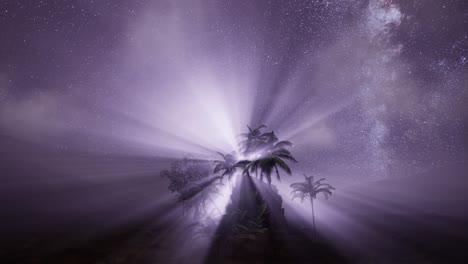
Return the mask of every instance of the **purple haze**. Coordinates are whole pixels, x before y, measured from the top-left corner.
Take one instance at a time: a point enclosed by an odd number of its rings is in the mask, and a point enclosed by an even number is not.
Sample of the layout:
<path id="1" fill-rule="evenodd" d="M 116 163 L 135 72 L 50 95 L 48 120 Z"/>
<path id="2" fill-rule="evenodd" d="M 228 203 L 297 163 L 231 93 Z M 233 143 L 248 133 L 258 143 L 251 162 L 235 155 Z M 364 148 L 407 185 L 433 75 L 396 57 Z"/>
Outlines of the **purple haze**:
<path id="1" fill-rule="evenodd" d="M 80 218 L 98 222 L 112 215 L 115 224 L 139 217 L 173 198 L 166 189 L 167 183 L 156 175 L 174 158 L 189 154 L 208 159 L 215 157 L 216 151 L 229 152 L 237 148 L 237 134 L 246 130 L 246 125 L 265 124 L 282 138 L 296 143 L 292 151 L 299 163 L 293 167 L 294 175 L 277 184 L 285 201 L 289 200 L 289 182 L 301 180 L 302 172 L 322 174 L 338 189 L 336 201 L 318 202 L 318 221 L 345 229 L 331 232 L 350 237 L 352 213 L 340 207 L 340 198 L 355 208 L 368 208 L 358 201 L 367 190 L 383 190 L 364 200 L 372 206 L 390 209 L 373 198 L 378 197 L 400 204 L 410 203 L 414 208 L 462 215 L 457 208 L 467 197 L 461 186 L 466 186 L 468 103 L 468 8 L 466 1 L 411 1 L 361 0 L 333 1 L 126 1 L 120 0 L 88 1 L 45 1 L 5 1 L 0 4 L 0 172 L 2 179 L 1 194 L 7 202 L 6 230 L 15 225 L 26 233 L 31 226 L 24 220 L 35 216 L 37 224 L 78 223 Z M 425 182 L 424 176 L 431 183 L 415 188 L 414 195 L 401 186 Z M 439 200 L 432 195 L 441 183 L 442 189 L 455 192 L 456 199 L 445 192 L 438 193 Z M 299 214 L 308 214 L 308 207 L 288 203 Z"/>

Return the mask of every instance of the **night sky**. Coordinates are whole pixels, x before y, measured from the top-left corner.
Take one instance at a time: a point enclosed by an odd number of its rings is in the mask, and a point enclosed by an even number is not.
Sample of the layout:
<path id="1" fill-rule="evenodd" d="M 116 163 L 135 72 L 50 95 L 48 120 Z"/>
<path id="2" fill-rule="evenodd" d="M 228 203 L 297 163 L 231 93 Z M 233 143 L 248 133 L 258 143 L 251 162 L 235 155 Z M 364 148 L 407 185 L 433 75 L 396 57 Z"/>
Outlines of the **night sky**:
<path id="1" fill-rule="evenodd" d="M 299 163 L 292 166 L 294 173 L 286 182 L 297 179 L 304 172 L 322 175 L 339 187 L 434 172 L 435 178 L 442 179 L 449 174 L 466 175 L 465 169 L 468 157 L 468 2 L 464 0 L 312 0 L 308 1 L 218 0 L 175 1 L 171 0 L 46 0 L 22 1 L 0 0 L 0 176 L 6 176 L 2 184 L 2 195 L 13 201 L 20 202 L 24 212 L 9 205 L 11 223 L 33 211 L 36 216 L 44 213 L 42 200 L 35 200 L 46 192 L 64 216 L 88 206 L 102 209 L 109 202 L 127 198 L 152 203 L 150 194 L 133 199 L 151 189 L 154 195 L 171 199 L 166 183 L 157 176 L 159 170 L 167 168 L 169 159 L 190 155 L 205 159 L 216 158 L 216 150 L 225 153 L 237 150 L 238 133 L 246 132 L 246 126 L 268 125 L 266 131 L 274 130 L 280 139 L 292 141 L 295 145 L 292 151 Z M 87 184 L 103 187 L 104 199 Z M 466 176 L 455 179 L 455 185 L 466 186 Z M 45 215 L 42 220 L 47 223 L 53 219 Z M 146 184 L 154 178 L 157 183 Z"/>
<path id="2" fill-rule="evenodd" d="M 379 177 L 434 168 L 449 162 L 463 163 L 467 160 L 468 44 L 468 5 L 463 1 L 351 1 L 342 1 L 161 1 L 3 1 L 0 5 L 0 128 L 6 140 L 17 139 L 60 151 L 78 151 L 108 155 L 134 155 L 150 157 L 178 157 L 189 154 L 212 158 L 214 151 L 230 152 L 236 149 L 236 135 L 245 129 L 245 125 L 265 124 L 282 138 L 293 141 L 302 172 L 312 170 L 345 179 L 351 175 Z"/>

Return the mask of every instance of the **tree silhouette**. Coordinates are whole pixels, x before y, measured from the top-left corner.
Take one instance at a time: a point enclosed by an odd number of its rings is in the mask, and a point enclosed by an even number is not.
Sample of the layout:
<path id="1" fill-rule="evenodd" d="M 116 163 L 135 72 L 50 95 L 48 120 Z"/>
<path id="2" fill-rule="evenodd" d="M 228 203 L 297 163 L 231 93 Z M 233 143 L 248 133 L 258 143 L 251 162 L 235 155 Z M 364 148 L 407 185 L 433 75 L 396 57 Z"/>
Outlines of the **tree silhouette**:
<path id="1" fill-rule="evenodd" d="M 257 170 L 260 170 L 260 180 L 263 180 L 265 176 L 268 183 L 271 184 L 271 175 L 274 169 L 275 170 L 278 182 L 280 179 L 279 168 L 285 171 L 289 175 L 291 175 L 291 169 L 285 161 L 286 160 L 290 161 L 297 162 L 297 161 L 292 155 L 288 149 L 282 148 L 277 148 L 267 152 L 264 156 L 252 161 L 246 166 L 245 170 L 252 172 L 257 172 Z"/>
<path id="2" fill-rule="evenodd" d="M 235 155 L 233 154 L 226 154 L 226 155 L 219 152 L 216 152 L 224 159 L 222 160 L 216 160 L 214 161 L 216 165 L 215 166 L 213 172 L 215 174 L 221 171 L 223 171 L 222 176 L 221 174 L 221 179 L 225 176 L 229 176 L 229 179 L 233 176 L 236 171 L 237 165 L 236 167 L 237 160 Z"/>
<path id="3" fill-rule="evenodd" d="M 177 196 L 177 200 L 182 206 L 184 213 L 188 215 L 193 212 L 193 218 L 198 218 L 203 215 L 207 213 L 208 203 L 211 203 L 214 207 L 220 214 L 222 213 L 215 203 L 213 199 L 220 195 L 221 195 L 219 187 L 220 183 L 216 183 L 214 182 L 220 178 L 218 177 L 214 177 L 204 182 L 194 184 L 182 191 Z"/>
<path id="4" fill-rule="evenodd" d="M 279 182 L 280 180 L 279 168 L 283 170 L 289 175 L 291 175 L 291 170 L 286 161 L 298 162 L 292 155 L 290 151 L 285 148 L 290 147 L 294 144 L 288 141 L 282 141 L 278 142 L 278 138 L 273 131 L 264 133 L 261 134 L 261 129 L 266 127 L 265 125 L 261 125 L 253 130 L 250 126 L 247 126 L 250 132 L 241 134 L 246 140 L 240 142 L 241 150 L 246 157 L 247 158 L 239 162 L 240 167 L 244 168 L 244 174 L 247 174 L 255 172 L 257 176 L 260 170 L 260 181 L 265 177 L 268 183 L 271 184 L 271 175 L 274 169 Z M 255 156 L 250 156 L 253 152 Z"/>
<path id="5" fill-rule="evenodd" d="M 253 152 L 254 152 L 254 150 L 258 149 L 261 144 L 264 143 L 264 138 L 262 132 L 261 134 L 261 129 L 266 127 L 267 126 L 262 124 L 256 128 L 252 129 L 251 127 L 247 125 L 247 127 L 249 131 L 246 133 L 242 133 L 238 136 L 245 138 L 245 140 L 240 141 L 239 144 L 240 148 L 240 152 L 242 152 L 245 154 L 249 154 Z"/>
<path id="6" fill-rule="evenodd" d="M 332 195 L 332 190 L 335 190 L 335 188 L 329 184 L 323 183 L 321 182 L 326 179 L 324 178 L 314 182 L 314 176 L 308 176 L 304 173 L 305 182 L 300 182 L 291 184 L 290 187 L 294 190 L 290 193 L 293 195 L 292 200 L 295 198 L 300 198 L 302 203 L 305 199 L 309 198 L 310 200 L 312 212 L 312 216 L 314 233 L 316 232 L 314 210 L 313 201 L 317 196 L 318 194 L 323 193 L 326 199 L 328 199 L 328 195 Z"/>
<path id="7" fill-rule="evenodd" d="M 170 180 L 169 191 L 177 193 L 177 201 L 182 204 L 186 212 L 193 209 L 198 215 L 205 210 L 207 201 L 211 201 L 214 204 L 211 197 L 219 194 L 219 189 L 215 185 L 216 180 L 222 180 L 226 175 L 230 179 L 237 171 L 241 171 L 243 176 L 250 177 L 250 173 L 255 172 L 256 174 L 260 171 L 260 180 L 265 179 L 271 186 L 272 174 L 276 173 L 277 180 L 280 181 L 280 170 L 284 171 L 286 174 L 291 175 L 291 169 L 287 162 L 297 162 L 290 152 L 287 148 L 292 147 L 292 143 L 288 141 L 278 141 L 278 138 L 273 131 L 264 133 L 261 130 L 267 126 L 261 125 L 255 128 L 247 126 L 248 132 L 239 135 L 246 138 L 240 142 L 241 149 L 236 153 L 225 154 L 217 152 L 221 159 L 212 161 L 198 160 L 187 157 L 180 161 L 175 162 L 172 166 L 170 170 L 166 170 L 161 173 L 162 177 L 166 177 Z M 251 186 L 243 188 L 243 196 L 252 196 L 248 193 L 256 189 Z M 256 203 L 256 201 L 245 198 L 243 203 L 247 204 Z M 253 183 L 250 178 L 245 184 L 252 185 Z"/>
<path id="8" fill-rule="evenodd" d="M 170 169 L 164 170 L 160 173 L 160 176 L 169 180 L 169 184 L 168 188 L 173 194 L 174 192 L 179 193 L 184 190 L 189 186 L 195 183 L 202 181 L 208 177 L 210 173 L 212 167 L 212 163 L 208 161 L 196 159 L 191 156 L 185 156 L 180 160 L 172 161 Z"/>
<path id="9" fill-rule="evenodd" d="M 210 177 L 210 173 L 213 163 L 208 161 L 195 159 L 191 156 L 187 156 L 182 159 L 173 162 L 170 169 L 162 171 L 160 175 L 162 177 L 168 178 L 169 182 L 168 188 L 172 193 L 176 193 L 177 202 L 182 206 L 184 215 L 193 212 L 194 219 L 200 216 L 204 213 L 206 213 L 207 204 L 210 203 L 219 211 L 219 210 L 213 200 L 216 196 L 220 195 L 219 185 L 214 182 L 222 177 L 218 176 Z"/>

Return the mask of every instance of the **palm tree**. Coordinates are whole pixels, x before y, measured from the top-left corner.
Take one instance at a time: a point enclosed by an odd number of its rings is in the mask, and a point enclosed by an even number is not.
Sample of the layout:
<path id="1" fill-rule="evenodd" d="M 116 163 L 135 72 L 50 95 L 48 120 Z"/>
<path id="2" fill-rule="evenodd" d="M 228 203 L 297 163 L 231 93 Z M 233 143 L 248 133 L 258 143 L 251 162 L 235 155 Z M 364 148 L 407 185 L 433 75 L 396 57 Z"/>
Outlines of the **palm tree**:
<path id="1" fill-rule="evenodd" d="M 177 184 L 177 189 L 172 188 L 180 194 L 177 197 L 178 202 L 182 204 L 187 211 L 192 209 L 196 212 L 201 212 L 205 210 L 207 202 L 211 202 L 215 205 L 211 196 L 218 195 L 219 189 L 211 186 L 218 179 L 222 182 L 224 176 L 232 177 L 239 168 L 243 176 L 247 176 L 249 180 L 245 182 L 245 186 L 241 188 L 241 184 L 235 185 L 239 193 L 243 192 L 240 204 L 247 204 L 256 203 L 255 199 L 250 199 L 248 193 L 255 191 L 249 173 L 260 170 L 261 180 L 266 176 L 267 182 L 271 185 L 271 175 L 276 172 L 276 177 L 280 182 L 280 170 L 282 170 L 291 176 L 291 170 L 286 161 L 297 162 L 287 147 L 291 147 L 292 143 L 288 141 L 279 141 L 274 132 L 261 133 L 261 129 L 267 126 L 261 125 L 255 128 L 248 126 L 249 132 L 240 135 L 246 138 L 244 141 L 247 148 L 244 152 L 227 154 L 217 152 L 222 159 L 212 161 L 216 164 L 213 169 L 214 176 L 207 178 L 203 178 L 199 172 L 195 176 L 205 181 L 193 181 L 193 184 L 187 184 L 184 177 L 178 173 L 179 169 L 167 173 Z M 255 157 L 245 157 L 248 151 L 255 152 Z M 201 173 L 204 175 L 210 175 L 209 171 Z M 241 182 L 241 176 L 238 181 Z M 192 168 L 188 171 L 192 172 Z"/>
<path id="2" fill-rule="evenodd" d="M 240 133 L 242 134 L 238 135 L 246 139 L 238 143 L 240 147 L 242 152 L 247 153 L 251 153 L 253 148 L 257 148 L 259 144 L 261 144 L 264 139 L 263 134 L 261 134 L 261 129 L 266 127 L 267 126 L 262 124 L 256 128 L 254 128 L 254 129 L 247 125 L 249 132 L 245 133 Z"/>
<path id="3" fill-rule="evenodd" d="M 291 169 L 285 161 L 286 160 L 294 162 L 298 162 L 292 155 L 288 149 L 280 147 L 267 151 L 266 155 L 265 155 L 260 158 L 250 162 L 245 168 L 244 172 L 246 171 L 255 172 L 260 169 L 260 180 L 263 181 L 263 177 L 265 176 L 269 184 L 271 184 L 271 175 L 274 168 L 278 181 L 280 181 L 279 167 L 289 175 L 291 175 Z"/>
<path id="4" fill-rule="evenodd" d="M 275 135 L 274 131 L 270 131 L 272 132 L 263 133 L 259 138 L 266 143 L 265 144 L 265 145 L 270 146 L 274 144 L 274 143 L 278 141 L 278 137 Z"/>
<path id="5" fill-rule="evenodd" d="M 287 147 L 291 147 L 293 146 L 292 142 L 288 141 L 282 141 L 275 143 L 272 148 L 274 150 L 281 149 Z"/>
<path id="6" fill-rule="evenodd" d="M 263 182 L 263 177 L 265 176 L 269 184 L 271 184 L 271 175 L 274 169 L 276 173 L 278 181 L 280 181 L 279 167 L 289 175 L 291 175 L 291 170 L 285 161 L 286 160 L 294 162 L 298 162 L 286 148 L 286 147 L 290 147 L 294 144 L 288 141 L 282 141 L 278 142 L 278 138 L 273 131 L 260 134 L 260 129 L 266 127 L 265 125 L 262 125 L 254 129 L 253 129 L 248 126 L 249 132 L 240 134 L 248 139 L 242 141 L 240 145 L 245 147 L 241 151 L 243 150 L 245 155 L 254 152 L 260 157 L 254 157 L 253 161 L 248 161 L 244 160 L 238 163 L 242 163 L 240 167 L 244 168 L 244 174 L 251 172 L 255 172 L 258 177 L 258 170 L 260 170 L 260 178 Z"/>
<path id="7" fill-rule="evenodd" d="M 225 155 L 219 152 L 216 152 L 224 159 L 222 160 L 215 160 L 216 165 L 215 165 L 213 173 L 215 174 L 221 171 L 223 171 L 223 172 L 221 176 L 221 181 L 223 177 L 227 175 L 229 179 L 233 176 L 236 171 L 237 167 L 236 165 L 237 161 L 237 160 L 234 154 L 227 154 Z"/>
<path id="8" fill-rule="evenodd" d="M 319 193 L 323 193 L 326 199 L 328 199 L 328 195 L 332 195 L 332 190 L 335 190 L 335 188 L 329 184 L 323 183 L 321 182 L 326 179 L 324 178 L 314 182 L 314 176 L 308 176 L 304 173 L 305 182 L 300 182 L 291 184 L 290 186 L 294 190 L 290 193 L 293 195 L 292 200 L 295 198 L 300 198 L 302 203 L 306 198 L 310 198 L 312 213 L 313 225 L 314 233 L 316 232 L 315 225 L 315 221 L 313 201 Z"/>
<path id="9" fill-rule="evenodd" d="M 266 125 L 263 124 L 253 129 L 251 127 L 247 125 L 247 127 L 249 130 L 249 132 L 247 133 L 241 133 L 240 136 L 250 139 L 256 138 L 259 137 L 261 132 L 260 132 L 262 128 L 266 128 Z"/>

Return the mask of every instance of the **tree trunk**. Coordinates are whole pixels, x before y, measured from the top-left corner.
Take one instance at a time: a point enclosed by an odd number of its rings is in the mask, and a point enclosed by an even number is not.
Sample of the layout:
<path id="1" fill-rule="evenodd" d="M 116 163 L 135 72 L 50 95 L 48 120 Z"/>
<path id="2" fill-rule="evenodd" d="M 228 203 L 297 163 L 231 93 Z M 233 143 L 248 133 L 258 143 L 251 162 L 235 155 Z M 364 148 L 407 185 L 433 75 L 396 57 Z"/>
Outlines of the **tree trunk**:
<path id="1" fill-rule="evenodd" d="M 255 221 L 257 214 L 257 209 L 261 204 L 258 199 L 255 185 L 250 175 L 243 175 L 243 177 L 241 185 L 239 209 L 245 213 L 246 221 Z"/>
<path id="2" fill-rule="evenodd" d="M 311 205 L 312 213 L 313 227 L 313 231 L 315 235 L 316 233 L 315 219 L 314 212 L 313 199 L 311 196 Z"/>

